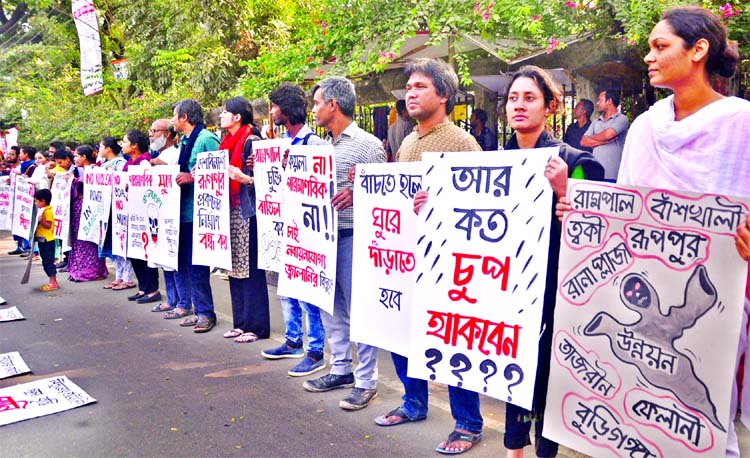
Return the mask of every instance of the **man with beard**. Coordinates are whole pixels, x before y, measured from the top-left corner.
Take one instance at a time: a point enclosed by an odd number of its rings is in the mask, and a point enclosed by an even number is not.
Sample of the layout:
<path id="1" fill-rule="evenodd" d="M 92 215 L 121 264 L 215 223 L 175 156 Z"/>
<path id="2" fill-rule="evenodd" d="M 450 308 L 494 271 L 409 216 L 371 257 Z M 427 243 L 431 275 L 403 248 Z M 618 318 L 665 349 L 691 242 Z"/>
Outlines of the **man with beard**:
<path id="1" fill-rule="evenodd" d="M 177 165 L 179 158 L 179 149 L 177 146 L 177 133 L 175 132 L 168 119 L 158 119 L 153 122 L 149 131 L 150 149 L 152 158 L 151 165 Z"/>

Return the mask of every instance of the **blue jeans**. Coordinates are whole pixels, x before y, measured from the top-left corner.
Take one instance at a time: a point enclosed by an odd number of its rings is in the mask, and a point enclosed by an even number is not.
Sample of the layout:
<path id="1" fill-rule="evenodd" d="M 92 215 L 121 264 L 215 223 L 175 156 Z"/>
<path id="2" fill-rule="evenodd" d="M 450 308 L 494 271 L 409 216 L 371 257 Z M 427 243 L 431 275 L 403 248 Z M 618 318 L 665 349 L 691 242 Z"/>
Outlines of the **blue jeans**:
<path id="1" fill-rule="evenodd" d="M 163 273 L 167 299 L 166 303 L 173 307 L 177 305 L 180 299 L 179 294 L 176 283 L 176 271 L 168 271 L 163 269 Z"/>
<path id="2" fill-rule="evenodd" d="M 318 307 L 296 299 L 279 296 L 283 316 L 285 323 L 285 339 L 296 346 L 301 346 L 303 341 L 302 320 L 302 316 L 303 308 L 307 315 L 307 332 L 308 340 L 306 352 L 322 356 L 324 351 L 325 337 L 325 332 Z"/>
<path id="3" fill-rule="evenodd" d="M 392 358 L 396 372 L 404 387 L 405 391 L 401 408 L 410 420 L 418 420 L 426 417 L 428 408 L 428 383 L 424 380 L 407 377 L 408 367 L 408 358 L 392 352 Z M 478 393 L 455 387 L 449 385 L 448 390 L 451 413 L 455 421 L 455 429 L 462 429 L 477 434 L 482 432 L 483 420 L 480 410 L 480 403 Z"/>
<path id="4" fill-rule="evenodd" d="M 183 310 L 190 310 L 194 305 L 196 316 L 204 316 L 216 321 L 210 283 L 210 270 L 208 266 L 192 265 L 193 222 L 180 224 L 180 239 L 178 255 L 178 270 L 175 274 L 176 280 L 176 285 L 179 297 L 178 307 Z"/>
<path id="5" fill-rule="evenodd" d="M 13 236 L 14 241 L 16 241 L 17 247 L 15 248 L 27 251 L 30 249 L 30 245 L 28 241 L 20 236 L 14 235 Z"/>

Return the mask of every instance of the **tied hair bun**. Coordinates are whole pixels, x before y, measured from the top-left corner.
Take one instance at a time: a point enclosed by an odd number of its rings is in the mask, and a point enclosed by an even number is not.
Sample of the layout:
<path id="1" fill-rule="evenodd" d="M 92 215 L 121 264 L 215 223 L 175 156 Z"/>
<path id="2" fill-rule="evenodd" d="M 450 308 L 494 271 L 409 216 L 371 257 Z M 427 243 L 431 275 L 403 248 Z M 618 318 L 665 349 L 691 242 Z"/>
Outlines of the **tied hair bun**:
<path id="1" fill-rule="evenodd" d="M 739 60 L 738 45 L 736 41 L 728 41 L 716 63 L 715 69 L 717 74 L 723 77 L 729 78 L 735 74 Z"/>

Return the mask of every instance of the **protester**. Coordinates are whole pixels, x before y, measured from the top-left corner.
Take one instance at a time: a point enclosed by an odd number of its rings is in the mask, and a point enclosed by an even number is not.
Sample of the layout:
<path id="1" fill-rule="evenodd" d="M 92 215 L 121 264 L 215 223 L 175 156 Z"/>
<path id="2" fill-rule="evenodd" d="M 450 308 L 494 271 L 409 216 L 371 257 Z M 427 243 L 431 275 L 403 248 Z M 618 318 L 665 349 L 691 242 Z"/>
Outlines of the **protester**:
<path id="1" fill-rule="evenodd" d="M 591 153 L 575 149 L 552 137 L 546 122 L 547 117 L 554 114 L 561 105 L 562 93 L 547 73 L 538 67 L 528 66 L 522 68 L 512 76 L 506 98 L 506 114 L 509 124 L 515 131 L 505 146 L 507 150 L 553 147 L 559 147 L 559 156 L 551 158 L 544 170 L 556 199 L 566 196 L 568 177 L 595 180 L 604 180 L 604 169 Z M 550 239 L 546 283 L 539 343 L 538 362 L 532 409 L 529 411 L 511 404 L 506 404 L 506 429 L 504 440 L 508 458 L 519 458 L 523 456 L 523 448 L 531 443 L 529 435 L 532 421 L 535 425 L 535 445 L 537 457 L 555 457 L 559 446 L 543 436 L 543 421 L 550 366 L 554 314 L 561 229 L 559 222 L 554 217 L 550 227 Z"/>
<path id="2" fill-rule="evenodd" d="M 45 189 L 50 187 L 50 181 L 47 176 L 46 171 L 47 158 L 43 152 L 38 151 L 35 149 L 34 158 L 36 166 L 29 180 L 30 183 L 34 184 L 36 189 Z"/>
<path id="3" fill-rule="evenodd" d="M 389 157 L 389 162 L 393 161 L 405 137 L 409 135 L 413 130 L 413 126 L 408 113 L 405 100 L 401 99 L 396 102 L 395 108 L 397 116 L 397 120 L 389 127 L 387 138 L 387 146 L 386 150 Z"/>
<path id="4" fill-rule="evenodd" d="M 483 151 L 494 151 L 498 150 L 498 139 L 496 134 L 486 126 L 488 116 L 485 110 L 481 109 L 474 109 L 470 117 L 471 133 Z"/>
<path id="5" fill-rule="evenodd" d="M 20 166 L 19 173 L 24 175 L 28 178 L 32 175 L 36 167 L 34 157 L 36 153 L 36 148 L 29 146 L 21 146 L 20 149 L 19 158 Z"/>
<path id="6" fill-rule="evenodd" d="M 224 338 L 233 338 L 235 343 L 249 343 L 270 337 L 270 318 L 268 294 L 265 271 L 258 269 L 258 245 L 257 222 L 255 214 L 255 196 L 252 172 L 245 167 L 246 158 L 252 155 L 252 142 L 260 139 L 260 132 L 253 124 L 253 112 L 250 103 L 242 97 L 235 97 L 226 102 L 220 116 L 220 126 L 228 132 L 219 145 L 220 149 L 229 151 L 230 232 L 232 257 L 232 270 L 228 272 L 233 316 L 233 329 L 224 334 Z"/>
<path id="7" fill-rule="evenodd" d="M 454 70 L 442 61 L 430 59 L 417 59 L 408 64 L 405 71 L 407 78 L 406 107 L 411 117 L 417 120 L 417 125 L 412 133 L 404 139 L 398 152 L 397 161 L 402 162 L 421 161 L 423 152 L 475 152 L 482 151 L 475 138 L 470 134 L 452 123 L 448 118 L 453 110 L 458 89 L 458 78 Z M 448 390 L 451 413 L 455 421 L 455 427 L 446 440 L 439 444 L 436 449 L 439 453 L 456 454 L 466 452 L 482 439 L 483 421 L 478 393 L 449 385 Z M 381 426 L 394 426 L 402 423 L 425 420 L 428 412 L 428 381 L 408 377 L 408 359 L 402 355 L 391 353 L 395 370 L 404 387 L 403 403 L 386 414 L 375 418 L 375 423 Z"/>
<path id="8" fill-rule="evenodd" d="M 152 157 L 151 162 L 152 165 L 177 165 L 179 158 L 179 148 L 177 147 L 178 137 L 169 119 L 158 119 L 152 123 L 149 133 L 150 149 Z"/>
<path id="9" fill-rule="evenodd" d="M 192 326 L 195 333 L 204 333 L 212 330 L 216 323 L 210 280 L 209 266 L 194 265 L 192 261 L 194 180 L 190 172 L 195 167 L 198 152 L 214 151 L 218 149 L 219 139 L 212 133 L 205 129 L 202 108 L 194 99 L 183 99 L 174 105 L 172 123 L 176 131 L 182 134 L 179 159 L 180 173 L 175 181 L 181 186 L 180 227 L 178 258 L 177 285 L 180 301 L 176 308 L 164 314 L 164 319 L 173 319 L 182 318 L 180 325 L 185 327 Z M 194 304 L 196 316 L 188 316 Z"/>
<path id="10" fill-rule="evenodd" d="M 115 280 L 103 286 L 104 289 L 110 289 L 116 291 L 133 288 L 137 285 L 133 282 L 134 274 L 133 269 L 130 262 L 127 258 L 112 254 L 111 250 L 112 242 L 112 232 L 111 215 L 105 240 L 104 245 L 100 251 L 100 257 L 111 257 L 115 268 Z M 101 167 L 115 171 L 123 171 L 127 162 L 121 153 L 121 148 L 116 139 L 112 137 L 104 137 L 99 145 L 99 157 L 101 160 Z"/>
<path id="11" fill-rule="evenodd" d="M 279 346 L 262 352 L 263 357 L 268 359 L 305 358 L 287 372 L 291 376 L 306 376 L 325 368 L 324 354 L 325 332 L 319 308 L 302 300 L 279 296 L 280 303 L 285 324 L 285 342 Z M 291 145 L 322 145 L 326 143 L 315 134 L 305 122 L 307 111 L 307 97 L 300 86 L 284 83 L 268 95 L 271 105 L 271 114 L 274 124 L 285 128 L 285 135 L 291 138 Z M 307 313 L 307 334 L 308 338 L 306 356 L 303 351 L 302 313 Z"/>
<path id="12" fill-rule="evenodd" d="M 128 301 L 135 301 L 141 304 L 161 301 L 162 297 L 159 288 L 159 282 L 158 269 L 149 266 L 148 261 L 129 257 L 129 259 L 138 282 L 138 292 L 128 297 Z M 130 166 L 141 165 L 149 167 L 151 158 L 148 152 L 148 147 L 149 143 L 148 138 L 143 132 L 136 130 L 130 130 L 124 136 L 121 142 L 123 152 L 130 157 L 122 170 L 128 171 Z"/>
<path id="13" fill-rule="evenodd" d="M 307 381 L 302 385 L 308 391 L 319 392 L 354 386 L 353 391 L 338 404 L 344 410 L 357 410 L 366 407 L 377 394 L 377 348 L 363 343 L 357 343 L 358 366 L 353 374 L 351 367 L 350 319 L 353 235 L 353 186 L 348 177 L 350 168 L 357 164 L 385 162 L 385 153 L 380 140 L 360 128 L 353 120 L 356 96 L 353 82 L 341 77 L 331 77 L 323 80 L 313 87 L 313 112 L 317 125 L 331 130 L 336 161 L 336 176 L 338 193 L 331 199 L 331 204 L 338 213 L 338 227 L 336 281 L 333 315 L 323 312 L 321 316 L 325 327 L 331 352 L 331 373 L 317 379 Z"/>
<path id="14" fill-rule="evenodd" d="M 20 168 L 20 163 L 18 159 L 20 148 L 16 147 L 11 147 L 6 156 L 7 165 L 7 169 L 11 179 L 11 186 L 14 186 L 14 178 Z M 13 239 L 16 243 L 16 248 L 13 250 L 8 252 L 9 255 L 23 255 L 29 253 L 30 247 L 29 242 L 24 238 L 13 234 Z"/>
<path id="15" fill-rule="evenodd" d="M 34 236 L 38 245 L 44 271 L 49 278 L 49 282 L 41 286 L 40 290 L 46 292 L 59 289 L 59 285 L 56 278 L 56 269 L 54 264 L 55 254 L 54 229 L 55 221 L 50 203 L 51 199 L 51 192 L 47 189 L 40 189 L 35 192 L 34 199 L 35 204 L 42 214 L 38 219 L 38 224 Z"/>
<path id="16" fill-rule="evenodd" d="M 78 232 L 82 211 L 85 188 L 84 183 L 85 167 L 94 164 L 96 160 L 93 148 L 88 145 L 78 146 L 73 155 L 75 164 L 69 177 L 73 180 L 71 189 L 70 230 L 71 249 L 68 256 L 68 266 L 69 280 L 74 282 L 97 281 L 106 279 L 109 273 L 104 258 L 99 258 L 98 247 L 96 243 L 78 239 Z"/>
<path id="17" fill-rule="evenodd" d="M 73 156 L 62 147 L 58 149 L 57 147 L 51 146 L 50 149 L 55 151 L 53 154 L 53 159 L 54 167 L 48 169 L 48 177 L 53 180 L 56 173 L 66 173 L 73 167 Z M 63 259 L 54 265 L 58 272 L 67 272 L 68 260 L 68 256 L 67 252 L 62 255 Z M 59 252 L 61 248 L 61 244 L 58 239 L 56 242 L 56 250 L 59 258 Z M 52 145 L 62 146 L 62 143 L 54 141 Z"/>

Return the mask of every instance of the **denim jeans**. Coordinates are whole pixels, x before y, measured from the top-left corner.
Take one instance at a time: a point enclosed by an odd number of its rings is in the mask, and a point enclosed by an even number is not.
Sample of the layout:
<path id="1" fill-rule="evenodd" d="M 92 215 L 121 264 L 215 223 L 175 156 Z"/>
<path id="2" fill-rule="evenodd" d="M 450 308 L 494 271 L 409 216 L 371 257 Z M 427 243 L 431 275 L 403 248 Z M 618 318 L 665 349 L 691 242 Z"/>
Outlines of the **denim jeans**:
<path id="1" fill-rule="evenodd" d="M 215 321 L 216 317 L 214 309 L 210 279 L 210 270 L 208 266 L 193 265 L 192 260 L 193 226 L 193 222 L 180 224 L 180 239 L 178 255 L 178 270 L 176 274 L 176 284 L 180 300 L 178 306 L 181 310 L 189 310 L 194 306 L 196 315 L 207 317 Z"/>
<path id="2" fill-rule="evenodd" d="M 285 323 L 285 338 L 290 342 L 301 347 L 303 341 L 302 320 L 302 316 L 303 308 L 307 315 L 307 333 L 308 339 L 306 352 L 323 356 L 325 340 L 325 332 L 318 307 L 296 299 L 279 296 L 283 316 Z"/>
<path id="3" fill-rule="evenodd" d="M 179 301 L 179 295 L 176 284 L 176 271 L 170 271 L 162 269 L 164 278 L 165 287 L 167 298 L 166 303 L 173 307 L 176 306 Z"/>
<path id="4" fill-rule="evenodd" d="M 30 245 L 28 241 L 25 239 L 19 236 L 15 235 L 13 235 L 13 240 L 17 242 L 15 243 L 17 244 L 16 248 L 22 250 L 27 251 L 30 249 Z"/>
<path id="5" fill-rule="evenodd" d="M 411 420 L 418 420 L 426 417 L 428 408 L 428 383 L 424 380 L 407 377 L 408 367 L 408 358 L 392 352 L 392 358 L 396 372 L 404 387 L 405 391 L 401 408 Z M 449 400 L 452 415 L 455 421 L 455 429 L 462 429 L 477 434 L 482 432 L 483 420 L 480 410 L 480 403 L 478 393 L 456 387 L 448 386 Z"/>

